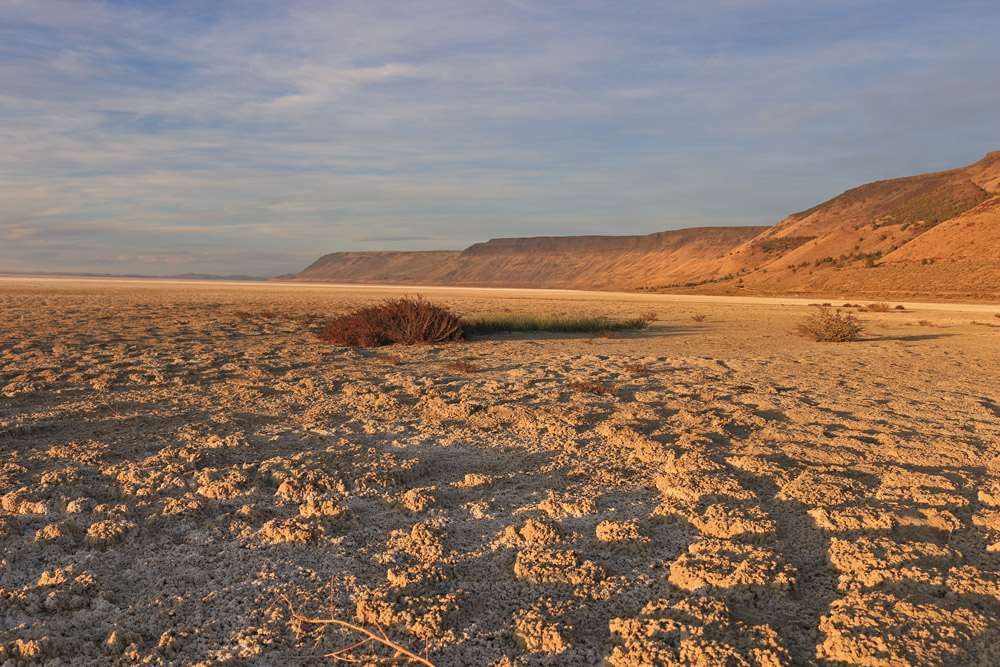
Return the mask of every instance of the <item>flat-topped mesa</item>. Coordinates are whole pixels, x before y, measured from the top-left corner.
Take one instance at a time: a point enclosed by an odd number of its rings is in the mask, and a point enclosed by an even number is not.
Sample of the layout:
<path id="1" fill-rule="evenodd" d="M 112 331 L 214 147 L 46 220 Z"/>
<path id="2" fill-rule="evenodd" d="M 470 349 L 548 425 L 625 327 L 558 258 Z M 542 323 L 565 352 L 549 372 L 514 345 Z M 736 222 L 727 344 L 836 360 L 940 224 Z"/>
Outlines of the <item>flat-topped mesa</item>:
<path id="1" fill-rule="evenodd" d="M 476 244 L 462 251 L 368 252 L 341 252 L 323 256 L 301 273 L 279 278 L 284 280 L 382 284 L 560 288 L 567 289 L 626 289 L 653 284 L 664 284 L 668 276 L 684 280 L 701 271 L 705 261 L 714 261 L 760 235 L 768 227 L 705 227 L 662 232 L 641 236 L 602 236 L 507 238 Z"/>
<path id="2" fill-rule="evenodd" d="M 475 244 L 461 252 L 463 256 L 470 257 L 490 255 L 552 253 L 601 252 L 621 252 L 650 251 L 676 248 L 694 243 L 704 246 L 720 246 L 727 249 L 754 238 L 770 227 L 701 227 L 667 231 L 638 236 L 607 236 L 601 235 L 528 237 L 522 238 L 499 238 Z"/>

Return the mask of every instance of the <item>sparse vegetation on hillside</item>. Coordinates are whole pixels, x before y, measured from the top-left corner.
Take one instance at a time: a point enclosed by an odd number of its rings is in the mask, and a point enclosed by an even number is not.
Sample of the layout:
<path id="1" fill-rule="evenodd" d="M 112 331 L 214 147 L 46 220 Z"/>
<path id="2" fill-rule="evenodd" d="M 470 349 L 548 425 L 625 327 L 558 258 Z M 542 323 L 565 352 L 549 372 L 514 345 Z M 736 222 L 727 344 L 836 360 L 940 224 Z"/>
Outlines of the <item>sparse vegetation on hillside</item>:
<path id="1" fill-rule="evenodd" d="M 756 240 L 751 243 L 752 248 L 768 253 L 784 253 L 794 249 L 808 242 L 817 238 L 816 236 L 784 236 L 782 237 L 773 237 L 766 239 Z"/>
<path id="2" fill-rule="evenodd" d="M 961 183 L 944 185 L 914 197 L 894 208 L 875 222 L 876 226 L 900 224 L 905 227 L 916 224 L 927 230 L 974 207 L 987 199 L 991 194 L 970 181 Z"/>
<path id="3" fill-rule="evenodd" d="M 863 330 L 863 324 L 852 314 L 842 314 L 840 310 L 833 311 L 827 306 L 821 306 L 796 327 L 796 334 L 821 342 L 848 342 L 857 340 Z"/>
<path id="4" fill-rule="evenodd" d="M 935 174 L 926 174 L 919 176 L 877 181 L 850 189 L 833 198 L 808 209 L 791 215 L 792 219 L 801 220 L 823 209 L 837 205 L 848 206 L 855 204 L 870 202 L 875 210 L 875 216 L 892 207 L 893 203 L 913 197 L 942 185 L 942 176 Z"/>

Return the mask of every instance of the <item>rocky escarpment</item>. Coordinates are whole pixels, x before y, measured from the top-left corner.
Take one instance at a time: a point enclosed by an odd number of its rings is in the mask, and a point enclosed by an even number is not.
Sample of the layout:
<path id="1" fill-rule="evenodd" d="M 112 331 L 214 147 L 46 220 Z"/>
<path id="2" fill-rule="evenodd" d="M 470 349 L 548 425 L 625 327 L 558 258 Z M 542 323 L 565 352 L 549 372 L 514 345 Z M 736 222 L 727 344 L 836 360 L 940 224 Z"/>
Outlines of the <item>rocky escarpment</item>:
<path id="1" fill-rule="evenodd" d="M 888 298 L 999 299 L 1000 289 L 1000 150 L 967 167 L 875 182 L 857 187 L 769 227 L 704 227 L 661 232 L 643 236 L 577 236 L 492 239 L 461 251 L 336 253 L 323 256 L 301 273 L 277 278 L 283 280 L 378 284 L 550 288 L 677 292 L 878 296 Z"/>
<path id="2" fill-rule="evenodd" d="M 642 236 L 586 236 L 495 239 L 474 245 L 462 251 L 333 253 L 322 257 L 301 273 L 282 277 L 283 280 L 383 284 L 443 285 L 498 287 L 533 287 L 579 289 L 625 289 L 659 280 L 666 276 L 699 276 L 711 263 L 761 234 L 766 227 L 712 227 L 668 231 Z"/>

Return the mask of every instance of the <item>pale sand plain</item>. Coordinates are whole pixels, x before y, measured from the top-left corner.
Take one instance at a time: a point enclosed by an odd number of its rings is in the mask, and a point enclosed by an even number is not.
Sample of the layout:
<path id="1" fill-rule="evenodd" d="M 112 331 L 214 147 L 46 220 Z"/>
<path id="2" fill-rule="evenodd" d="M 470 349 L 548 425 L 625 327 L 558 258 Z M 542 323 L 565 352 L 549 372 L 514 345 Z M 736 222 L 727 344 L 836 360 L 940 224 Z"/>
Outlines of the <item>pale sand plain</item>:
<path id="1" fill-rule="evenodd" d="M 913 304 L 904 312 L 864 313 L 865 338 L 850 344 L 820 344 L 789 334 L 811 310 L 803 301 L 688 298 L 561 292 L 7 279 L 0 290 L 0 664 L 185 664 L 286 665 L 344 647 L 351 637 L 292 621 L 284 595 L 309 616 L 380 623 L 390 637 L 427 656 L 436 665 L 1000 665 L 1000 330 L 999 307 Z M 649 329 L 597 340 L 585 335 L 501 335 L 454 344 L 363 351 L 320 343 L 296 317 L 311 313 L 327 317 L 386 296 L 419 292 L 466 315 L 497 311 L 632 315 L 654 310 L 658 318 Z M 596 380 L 612 389 L 605 395 L 581 393 L 567 383 Z M 456 360 L 480 367 L 473 373 L 448 368 Z"/>

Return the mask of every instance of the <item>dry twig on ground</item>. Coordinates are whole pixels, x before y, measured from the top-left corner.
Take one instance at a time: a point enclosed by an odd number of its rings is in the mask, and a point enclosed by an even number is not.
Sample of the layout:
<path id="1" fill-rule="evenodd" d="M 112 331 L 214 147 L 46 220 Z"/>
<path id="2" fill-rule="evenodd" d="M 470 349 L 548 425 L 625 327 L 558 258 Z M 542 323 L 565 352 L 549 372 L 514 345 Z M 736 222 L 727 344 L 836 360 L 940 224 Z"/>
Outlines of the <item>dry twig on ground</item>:
<path id="1" fill-rule="evenodd" d="M 282 595 L 294 620 L 300 623 L 328 626 L 333 625 L 348 631 L 357 633 L 362 639 L 347 647 L 322 655 L 339 661 L 355 663 L 369 663 L 410 662 L 428 667 L 436 667 L 426 657 L 422 657 L 412 652 L 390 639 L 382 627 L 376 622 L 377 634 L 362 626 L 334 618 L 310 618 L 296 611 L 290 599 L 286 596 Z M 379 645 L 386 647 L 396 652 L 396 656 L 355 656 L 350 653 L 367 645 L 373 647 Z"/>

